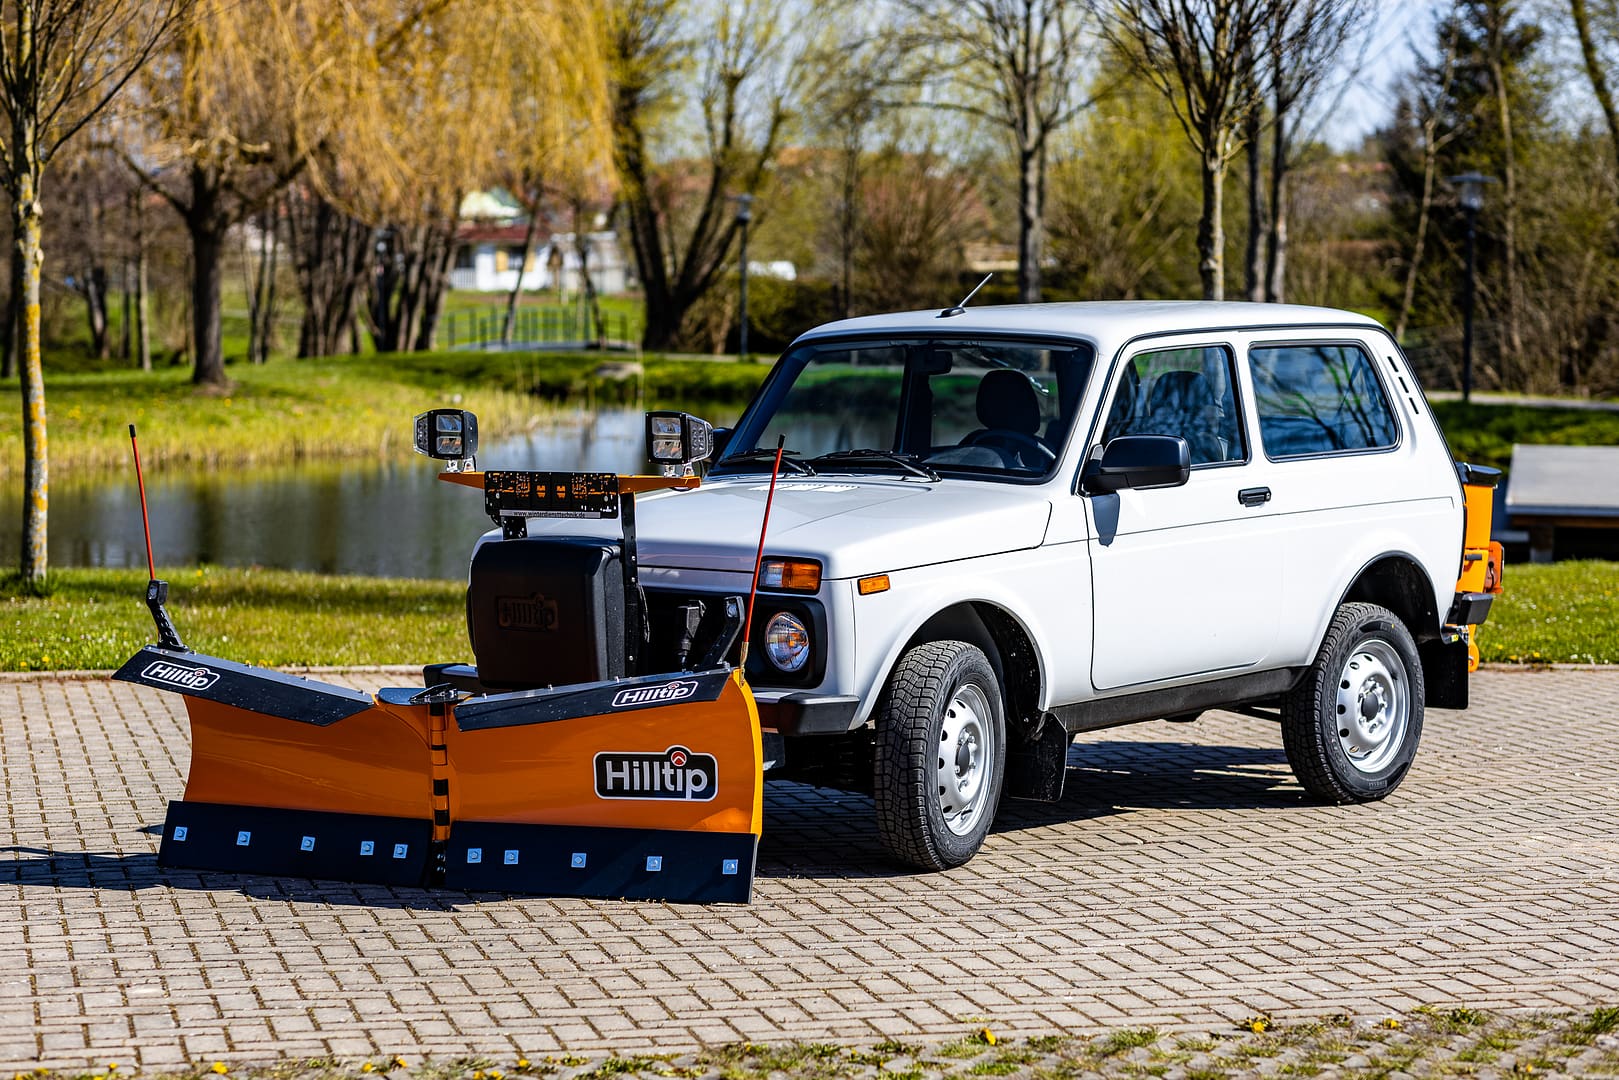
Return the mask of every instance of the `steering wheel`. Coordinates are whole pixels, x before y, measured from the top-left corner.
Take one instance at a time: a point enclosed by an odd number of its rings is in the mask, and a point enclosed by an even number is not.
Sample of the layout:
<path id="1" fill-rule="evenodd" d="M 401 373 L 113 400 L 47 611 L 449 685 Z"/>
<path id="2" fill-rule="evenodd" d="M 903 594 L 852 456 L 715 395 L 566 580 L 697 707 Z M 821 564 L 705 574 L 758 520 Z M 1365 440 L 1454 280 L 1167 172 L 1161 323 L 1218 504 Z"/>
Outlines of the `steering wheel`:
<path id="1" fill-rule="evenodd" d="M 970 434 L 962 441 L 962 445 L 982 445 L 1001 449 L 1011 454 L 1026 467 L 1044 468 L 1054 463 L 1056 459 L 1055 453 L 1035 436 L 1009 429 L 984 429 Z M 1032 457 L 1025 456 L 1025 452 L 1032 452 Z"/>

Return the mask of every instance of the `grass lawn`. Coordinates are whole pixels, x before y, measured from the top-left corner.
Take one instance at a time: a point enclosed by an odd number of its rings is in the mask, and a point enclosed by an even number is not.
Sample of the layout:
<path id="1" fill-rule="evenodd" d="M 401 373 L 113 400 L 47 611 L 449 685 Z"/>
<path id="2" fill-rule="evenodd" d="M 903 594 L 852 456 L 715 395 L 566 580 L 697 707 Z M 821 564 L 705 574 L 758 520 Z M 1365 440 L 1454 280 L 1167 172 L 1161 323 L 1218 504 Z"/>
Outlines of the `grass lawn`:
<path id="1" fill-rule="evenodd" d="M 226 1076 L 250 1080 L 349 1080 L 386 1075 L 394 1080 L 504 1080 L 555 1076 L 562 1080 L 605 1080 L 610 1077 L 676 1077 L 699 1080 L 838 1080 L 877 1076 L 905 1080 L 953 1077 L 1015 1076 L 1059 1080 L 1082 1077 L 1139 1078 L 1172 1075 L 1192 1080 L 1225 1080 L 1262 1075 L 1305 1078 L 1325 1074 L 1345 1080 L 1381 1080 L 1390 1076 L 1431 1077 L 1566 1075 L 1619 1076 L 1619 1006 L 1546 1014 L 1495 1014 L 1463 1007 L 1420 1009 L 1406 1016 L 1308 1018 L 1291 1021 L 1256 1015 L 1224 1030 L 1175 1032 L 1122 1027 L 1101 1034 L 1078 1036 L 1060 1033 L 1024 1038 L 998 1037 L 990 1028 L 976 1028 L 949 1042 L 886 1041 L 863 1046 L 808 1042 L 730 1044 L 684 1054 L 648 1052 L 608 1056 L 565 1054 L 468 1058 L 425 1062 L 385 1056 L 369 1060 L 307 1059 L 233 1067 L 225 1062 L 197 1061 L 189 1070 L 145 1073 L 122 1065 L 115 1075 L 211 1080 Z M 43 1069 L 17 1075 L 19 1080 L 107 1080 L 112 1068 L 99 1065 L 79 1072 Z"/>
<path id="2" fill-rule="evenodd" d="M 240 661 L 274 666 L 408 664 L 468 659 L 462 582 L 327 576 L 285 571 L 207 567 L 160 571 L 171 584 L 169 609 L 183 640 L 193 649 Z M 53 572 L 50 595 L 39 598 L 17 597 L 14 588 L 0 588 L 0 671 L 116 668 L 143 645 L 156 641 L 153 625 L 144 603 L 145 574 L 130 570 L 74 569 Z"/>
<path id="3" fill-rule="evenodd" d="M 1504 587 L 1479 635 L 1480 654 L 1484 661 L 1533 664 L 1560 662 L 1583 663 L 1619 663 L 1619 561 L 1568 561 L 1550 564 L 1507 564 L 1504 577 Z"/>
<path id="4" fill-rule="evenodd" d="M 731 411 L 752 392 L 767 370 L 766 365 L 647 358 L 643 376 L 596 374 L 604 363 L 628 359 L 623 354 L 440 352 L 299 360 L 278 359 L 263 365 L 233 364 L 227 370 L 234 384 L 227 392 L 199 391 L 190 384 L 188 368 L 46 374 L 51 462 L 55 473 L 128 468 L 127 423 L 139 425 L 144 462 L 239 467 L 318 458 L 373 459 L 409 456 L 410 417 L 424 409 L 456 403 L 478 412 L 486 438 L 517 434 L 549 419 L 564 402 L 633 404 L 640 394 L 648 404 L 695 410 L 722 403 Z M 22 474 L 21 412 L 13 383 L 3 393 L 13 404 L 0 409 L 0 476 Z"/>
<path id="5" fill-rule="evenodd" d="M 207 568 L 165 571 L 171 584 L 170 610 L 183 637 L 191 647 L 233 659 L 269 665 L 344 665 L 409 664 L 468 659 L 464 617 L 464 583 L 318 575 L 274 570 Z M 154 636 L 143 601 L 145 576 L 134 570 L 63 569 L 52 573 L 50 596 L 27 599 L 0 585 L 0 671 L 115 668 Z M 1481 632 L 1480 647 L 1485 661 L 1530 664 L 1558 662 L 1619 663 L 1619 562 L 1567 562 L 1549 565 L 1509 564 L 1505 591 Z"/>

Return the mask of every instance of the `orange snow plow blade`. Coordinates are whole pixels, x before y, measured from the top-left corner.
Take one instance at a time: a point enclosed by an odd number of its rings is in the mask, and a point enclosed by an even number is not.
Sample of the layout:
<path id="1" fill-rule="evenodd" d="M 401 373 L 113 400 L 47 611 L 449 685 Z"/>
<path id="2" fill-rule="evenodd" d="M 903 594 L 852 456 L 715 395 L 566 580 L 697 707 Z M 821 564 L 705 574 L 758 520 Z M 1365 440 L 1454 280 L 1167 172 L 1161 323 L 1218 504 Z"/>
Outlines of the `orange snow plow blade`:
<path id="1" fill-rule="evenodd" d="M 727 668 L 613 680 L 605 683 L 469 697 L 452 692 L 385 689 L 373 695 L 208 656 L 148 646 L 113 677 L 183 694 L 191 720 L 194 750 L 184 799 L 170 803 L 159 858 L 160 866 L 477 890 L 701 902 L 749 900 L 762 813 L 762 761 L 757 711 L 740 673 Z"/>

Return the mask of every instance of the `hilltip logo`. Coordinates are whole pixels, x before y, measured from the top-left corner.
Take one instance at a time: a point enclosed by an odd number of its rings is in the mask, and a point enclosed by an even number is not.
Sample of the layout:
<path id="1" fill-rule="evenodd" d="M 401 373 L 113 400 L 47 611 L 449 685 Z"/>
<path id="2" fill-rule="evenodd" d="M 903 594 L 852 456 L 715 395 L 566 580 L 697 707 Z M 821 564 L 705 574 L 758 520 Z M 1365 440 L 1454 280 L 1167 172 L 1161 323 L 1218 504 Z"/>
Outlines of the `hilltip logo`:
<path id="1" fill-rule="evenodd" d="M 603 799 L 713 801 L 717 792 L 717 760 L 713 755 L 694 753 L 682 746 L 673 746 L 662 753 L 601 752 L 595 755 L 594 762 L 596 795 Z"/>
<path id="2" fill-rule="evenodd" d="M 538 592 L 529 597 L 517 596 L 501 596 L 496 598 L 497 623 L 500 628 L 522 631 L 552 632 L 558 628 L 558 603 Z"/>
<path id="3" fill-rule="evenodd" d="M 665 684 L 637 687 L 620 691 L 614 697 L 611 703 L 612 708 L 623 708 L 639 706 L 669 704 L 693 697 L 697 692 L 699 685 L 695 680 L 677 680 Z"/>
<path id="4" fill-rule="evenodd" d="M 164 661 L 155 661 L 142 670 L 142 677 L 157 682 L 167 684 L 182 690 L 196 692 L 208 689 L 218 681 L 220 674 L 202 666 L 193 667 Z"/>

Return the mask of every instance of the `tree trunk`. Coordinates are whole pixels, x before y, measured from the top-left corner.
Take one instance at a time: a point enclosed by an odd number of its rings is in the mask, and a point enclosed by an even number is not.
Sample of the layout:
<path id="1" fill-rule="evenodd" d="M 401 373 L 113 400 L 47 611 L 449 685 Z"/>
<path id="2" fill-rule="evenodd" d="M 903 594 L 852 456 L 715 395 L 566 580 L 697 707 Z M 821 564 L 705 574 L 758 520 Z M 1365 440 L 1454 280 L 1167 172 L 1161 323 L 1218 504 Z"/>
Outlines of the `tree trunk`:
<path id="1" fill-rule="evenodd" d="M 533 247 L 537 232 L 540 197 L 537 193 L 528 207 L 529 215 L 525 231 L 521 255 L 514 284 L 508 297 L 506 313 L 501 335 L 501 344 L 508 347 L 511 343 L 515 328 L 518 307 L 523 289 L 526 269 L 533 252 Z"/>
<path id="2" fill-rule="evenodd" d="M 268 339 L 271 326 L 269 307 L 271 296 L 271 278 L 274 272 L 273 255 L 275 240 L 275 214 L 273 209 L 266 209 L 260 217 L 259 228 L 260 249 L 255 277 L 251 284 L 250 323 L 248 358 L 251 363 L 262 364 L 267 360 L 270 349 Z"/>
<path id="3" fill-rule="evenodd" d="M 132 197 L 134 204 L 135 291 L 136 349 L 140 368 L 144 371 L 152 371 L 152 361 L 150 339 L 148 258 L 145 231 L 145 217 L 141 191 L 137 190 Z"/>
<path id="4" fill-rule="evenodd" d="M 1225 159 L 1219 148 L 1218 135 L 1210 134 L 1205 138 L 1201 166 L 1202 196 L 1202 210 L 1198 224 L 1197 243 L 1200 275 L 1204 300 L 1224 300 L 1223 263 L 1224 238 L 1222 206 Z"/>
<path id="5" fill-rule="evenodd" d="M 1616 170 L 1619 170 L 1619 113 L 1591 32 L 1585 0 L 1570 0 L 1570 5 L 1587 74 L 1610 134 L 1611 148 L 1614 155 Z"/>
<path id="6" fill-rule="evenodd" d="M 447 291 L 449 272 L 453 263 L 455 241 L 456 221 L 453 215 L 438 228 L 429 227 L 425 230 L 424 251 L 422 261 L 421 301 L 413 345 L 414 351 L 431 351 L 435 345 L 438 324 L 441 318 Z M 458 197 L 453 204 L 458 206 L 460 201 Z"/>
<path id="7" fill-rule="evenodd" d="M 848 319 L 852 312 L 852 296 L 854 253 L 856 241 L 857 207 L 860 173 L 860 128 L 852 127 L 845 135 L 841 176 L 841 201 L 839 209 L 839 256 L 840 264 L 839 317 Z"/>
<path id="8" fill-rule="evenodd" d="M 121 309 L 121 327 L 119 357 L 122 362 L 129 363 L 133 355 L 133 329 L 132 325 L 133 307 L 133 290 L 134 268 L 132 258 L 125 258 L 122 267 Z"/>
<path id="9" fill-rule="evenodd" d="M 1285 113 L 1280 112 L 1273 119 L 1270 183 L 1270 221 L 1267 234 L 1265 300 L 1272 303 L 1286 303 L 1286 269 L 1288 238 L 1287 178 L 1290 170 L 1290 147 L 1288 142 Z"/>
<path id="10" fill-rule="evenodd" d="M 1017 283 L 1019 301 L 1023 303 L 1039 303 L 1042 291 L 1042 269 L 1040 264 L 1043 238 L 1043 220 L 1044 156 L 1042 148 L 1025 144 L 1019 148 L 1018 199 L 1018 222 L 1019 226 Z"/>
<path id="11" fill-rule="evenodd" d="M 1501 39 L 1507 15 L 1500 3 L 1492 4 L 1489 29 L 1489 61 L 1503 143 L 1504 233 L 1504 267 L 1506 279 L 1507 326 L 1511 365 L 1519 379 L 1526 380 L 1529 373 L 1525 371 L 1521 321 L 1522 302 L 1518 263 L 1517 222 L 1518 217 L 1515 152 L 1510 103 L 1504 80 Z"/>
<path id="12" fill-rule="evenodd" d="M 90 337 L 91 352 L 99 359 L 105 360 L 111 358 L 108 325 L 107 288 L 107 275 L 105 267 L 99 264 L 99 256 L 95 256 L 97 263 L 88 267 L 85 274 L 82 292 L 86 303 L 87 324 Z"/>
<path id="13" fill-rule="evenodd" d="M 1424 121 L 1424 165 L 1422 193 L 1420 199 L 1418 220 L 1403 288 L 1401 304 L 1394 328 L 1396 341 L 1404 343 L 1407 326 L 1414 304 L 1414 293 L 1425 251 L 1426 234 L 1428 229 L 1431 211 L 1433 190 L 1436 178 L 1438 148 L 1436 144 L 1437 111 Z"/>
<path id="14" fill-rule="evenodd" d="M 576 252 L 578 256 L 581 288 L 587 317 L 594 323 L 595 348 L 605 349 L 605 334 L 602 322 L 599 298 L 594 286 L 588 263 L 590 248 L 590 237 L 582 228 L 582 215 L 576 206 L 574 216 L 574 232 Z"/>
<path id="15" fill-rule="evenodd" d="M 1265 298 L 1267 279 L 1264 243 L 1268 233 L 1264 192 L 1263 152 L 1260 109 L 1257 104 L 1248 113 L 1244 121 L 1246 145 L 1247 181 L 1247 213 L 1244 264 L 1244 286 L 1246 298 L 1257 303 Z"/>
<path id="16" fill-rule="evenodd" d="M 323 199 L 294 189 L 287 200 L 287 223 L 290 235 L 292 260 L 304 309 L 299 335 L 298 357 L 337 356 L 356 315 L 356 307 L 372 255 L 373 229 L 338 210 Z"/>
<path id="17" fill-rule="evenodd" d="M 218 388 L 228 385 L 222 348 L 221 314 L 222 260 L 227 220 L 220 210 L 221 193 L 217 178 L 201 166 L 193 166 L 191 175 L 192 197 L 186 220 L 192 251 L 191 312 L 192 346 L 194 351 L 193 384 Z"/>
<path id="18" fill-rule="evenodd" d="M 277 283 L 280 250 L 279 229 L 279 208 L 273 205 L 266 215 L 269 224 L 268 233 L 270 246 L 268 261 L 263 278 L 262 324 L 259 336 L 259 351 L 255 358 L 255 363 L 266 363 L 277 342 L 276 327 L 278 296 Z"/>
<path id="19" fill-rule="evenodd" d="M 15 188 L 12 211 L 14 288 L 18 309 L 15 345 L 21 376 L 21 393 L 24 445 L 24 497 L 20 573 L 26 587 L 39 588 L 48 570 L 47 522 L 48 516 L 48 448 L 45 391 L 42 372 L 40 294 L 42 254 L 41 241 L 41 210 L 38 198 L 38 162 L 34 155 L 35 133 L 31 119 L 20 115 L 13 123 L 12 169 Z"/>
<path id="20" fill-rule="evenodd" d="M 0 348 L 4 349 L 0 356 L 0 377 L 9 379 L 17 375 L 17 358 L 19 350 L 18 328 L 19 304 L 22 277 L 20 257 L 14 243 L 10 280 L 4 314 L 4 326 L 0 330 Z"/>

